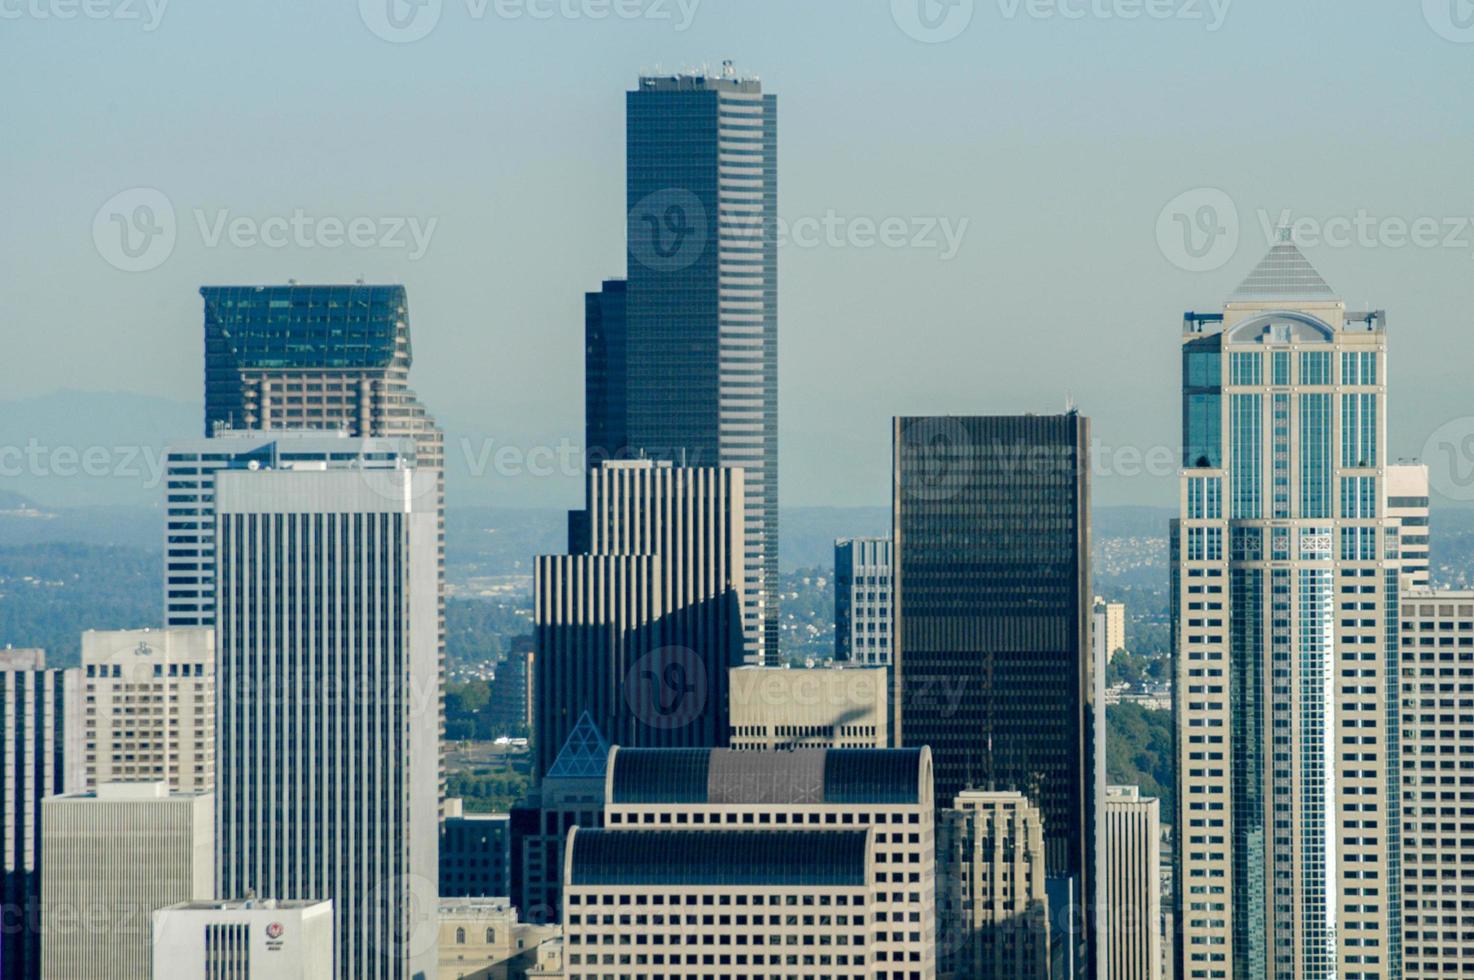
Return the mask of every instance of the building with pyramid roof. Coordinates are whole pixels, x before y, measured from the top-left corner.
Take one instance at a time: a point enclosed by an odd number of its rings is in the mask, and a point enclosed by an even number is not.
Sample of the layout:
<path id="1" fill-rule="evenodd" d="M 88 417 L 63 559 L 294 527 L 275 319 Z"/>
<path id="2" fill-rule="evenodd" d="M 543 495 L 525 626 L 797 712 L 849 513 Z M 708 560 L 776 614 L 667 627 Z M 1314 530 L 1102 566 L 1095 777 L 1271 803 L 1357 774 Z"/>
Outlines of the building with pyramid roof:
<path id="1" fill-rule="evenodd" d="M 569 830 L 574 827 L 602 828 L 604 793 L 610 746 L 587 710 L 583 712 L 563 743 L 536 792 L 527 801 L 512 809 L 510 816 L 511 856 L 511 896 L 523 922 L 552 923 L 560 921 L 563 859 Z"/>
<path id="2" fill-rule="evenodd" d="M 1177 977 L 1388 978 L 1402 977 L 1402 884 L 1399 741 L 1398 533 L 1385 504 L 1387 342 L 1382 311 L 1350 312 L 1284 230 L 1217 313 L 1186 313 L 1183 324 L 1181 511 L 1171 533 L 1178 834 L 1174 854 Z"/>

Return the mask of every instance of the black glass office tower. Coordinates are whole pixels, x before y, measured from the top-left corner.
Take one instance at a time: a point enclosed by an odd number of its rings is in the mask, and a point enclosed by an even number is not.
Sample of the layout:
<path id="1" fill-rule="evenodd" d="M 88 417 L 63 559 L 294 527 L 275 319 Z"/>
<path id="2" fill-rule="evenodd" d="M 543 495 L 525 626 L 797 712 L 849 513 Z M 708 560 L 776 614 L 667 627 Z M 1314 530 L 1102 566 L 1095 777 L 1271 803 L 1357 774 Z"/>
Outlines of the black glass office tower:
<path id="1" fill-rule="evenodd" d="M 626 414 L 627 369 L 626 282 L 622 280 L 604 281 L 600 292 L 585 294 L 585 424 L 588 465 L 592 467 L 603 461 L 624 459 L 630 456 Z"/>
<path id="2" fill-rule="evenodd" d="M 898 746 L 931 746 L 939 808 L 968 788 L 1023 791 L 1042 810 L 1052 916 L 1067 902 L 1095 909 L 1096 802 L 1103 796 L 1103 727 L 1097 712 L 1104 664 L 1095 664 L 1090 635 L 1089 422 L 1074 412 L 1058 416 L 895 418 L 893 461 L 894 579 L 894 726 Z M 1093 976 L 1094 929 L 1054 954 L 1056 975 Z"/>
<path id="3" fill-rule="evenodd" d="M 750 659 L 773 660 L 778 654 L 777 579 L 778 528 L 777 389 L 776 99 L 754 78 L 740 77 L 726 64 L 718 76 L 704 73 L 640 78 L 638 88 L 627 95 L 627 278 L 622 297 L 613 283 L 589 297 L 587 309 L 589 402 L 588 445 L 604 449 L 623 440 L 627 453 L 696 466 L 741 466 L 746 472 L 745 518 L 747 533 L 745 619 Z"/>

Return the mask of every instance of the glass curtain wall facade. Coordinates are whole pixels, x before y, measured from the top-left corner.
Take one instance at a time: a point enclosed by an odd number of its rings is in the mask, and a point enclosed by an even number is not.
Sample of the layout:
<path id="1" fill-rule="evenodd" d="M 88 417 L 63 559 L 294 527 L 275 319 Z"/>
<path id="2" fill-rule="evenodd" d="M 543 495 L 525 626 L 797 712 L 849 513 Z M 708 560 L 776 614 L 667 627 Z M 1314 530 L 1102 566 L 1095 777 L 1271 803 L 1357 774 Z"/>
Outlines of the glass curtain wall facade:
<path id="1" fill-rule="evenodd" d="M 1072 412 L 1061 416 L 946 417 L 897 418 L 894 423 L 894 744 L 932 747 L 938 798 L 951 799 L 971 788 L 1022 791 L 1043 813 L 1046 871 L 1052 881 L 1051 908 L 1063 903 L 1095 909 L 1096 804 L 1104 796 L 1101 704 L 1104 664 L 1097 663 L 1091 636 L 1088 420 Z M 1056 975 L 1093 975 L 1094 924 L 1070 943 L 1064 928 L 1057 932 Z"/>
<path id="2" fill-rule="evenodd" d="M 747 581 L 749 592 L 744 613 L 750 661 L 773 661 L 778 651 L 777 574 L 778 539 L 777 374 L 777 165 L 776 96 L 764 93 L 757 78 L 737 76 L 728 63 L 719 75 L 694 74 L 640 78 L 638 88 L 627 95 L 627 282 L 624 305 L 624 356 L 623 422 L 604 422 L 600 432 L 623 431 L 630 453 L 697 466 L 734 466 L 746 470 Z"/>

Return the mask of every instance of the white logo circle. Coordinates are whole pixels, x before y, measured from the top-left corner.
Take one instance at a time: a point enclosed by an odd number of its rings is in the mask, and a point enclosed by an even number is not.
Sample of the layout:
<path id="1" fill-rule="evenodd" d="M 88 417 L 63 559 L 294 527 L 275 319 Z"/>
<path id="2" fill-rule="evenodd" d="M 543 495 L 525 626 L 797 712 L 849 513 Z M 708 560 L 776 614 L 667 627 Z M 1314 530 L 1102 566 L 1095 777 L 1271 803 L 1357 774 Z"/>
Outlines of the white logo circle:
<path id="1" fill-rule="evenodd" d="M 1213 271 L 1223 266 L 1236 254 L 1240 233 L 1239 215 L 1232 199 L 1224 192 L 1216 188 L 1196 188 L 1179 194 L 1166 204 L 1156 220 L 1156 242 L 1164 257 L 1175 266 L 1189 272 Z"/>
<path id="2" fill-rule="evenodd" d="M 441 16 L 443 0 L 359 0 L 359 10 L 362 21 L 375 36 L 392 43 L 409 43 L 425 38 L 437 25 Z"/>
<path id="3" fill-rule="evenodd" d="M 168 259 L 176 244 L 177 226 L 173 204 L 167 196 L 155 188 L 138 187 L 123 191 L 113 196 L 98 209 L 94 217 L 92 230 L 95 247 L 104 260 L 119 270 L 127 272 L 142 272 L 157 268 Z"/>
<path id="4" fill-rule="evenodd" d="M 1421 459 L 1429 468 L 1430 485 L 1448 499 L 1464 501 L 1474 500 L 1474 417 L 1465 416 L 1453 419 L 1443 424 L 1430 435 L 1423 448 Z"/>
<path id="5" fill-rule="evenodd" d="M 700 199 L 688 189 L 678 188 L 662 188 L 645 196 L 631 210 L 628 217 L 629 254 L 643 266 L 657 273 L 671 273 L 687 268 L 699 259 L 705 250 L 708 234 L 706 211 Z"/>
<path id="6" fill-rule="evenodd" d="M 1469 0 L 1423 0 L 1423 10 L 1425 19 L 1434 32 L 1444 39 L 1457 43 L 1474 43 L 1474 3 Z"/>
<path id="7" fill-rule="evenodd" d="M 974 14 L 975 0 L 891 0 L 891 10 L 893 19 L 903 32 L 914 39 L 929 44 L 942 43 L 958 37 L 970 24 Z"/>

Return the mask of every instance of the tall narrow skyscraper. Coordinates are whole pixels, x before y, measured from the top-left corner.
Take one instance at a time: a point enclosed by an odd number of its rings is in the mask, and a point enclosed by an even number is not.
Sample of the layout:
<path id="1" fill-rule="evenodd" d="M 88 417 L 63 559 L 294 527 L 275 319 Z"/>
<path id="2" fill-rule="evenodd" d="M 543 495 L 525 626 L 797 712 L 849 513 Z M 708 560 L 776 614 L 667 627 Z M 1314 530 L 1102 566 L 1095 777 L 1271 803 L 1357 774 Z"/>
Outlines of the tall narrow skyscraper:
<path id="1" fill-rule="evenodd" d="M 436 660 L 438 559 L 434 471 L 286 469 L 268 471 L 228 470 L 216 475 L 218 755 L 218 895 L 333 901 L 338 977 L 348 980 L 405 980 L 436 971 L 434 911 L 438 873 L 437 760 L 439 683 Z"/>
<path id="2" fill-rule="evenodd" d="M 894 737 L 901 746 L 930 746 L 935 760 L 937 797 L 951 801 L 968 788 L 1022 791 L 1042 813 L 1051 909 L 1082 906 L 1093 923 L 1098 802 L 1103 796 L 1103 664 L 1095 662 L 1091 636 L 1089 421 L 1073 412 L 1058 416 L 896 418 L 894 425 Z M 1093 925 L 1083 935 L 1055 929 L 1055 975 L 1092 975 Z"/>
<path id="3" fill-rule="evenodd" d="M 776 659 L 779 642 L 777 603 L 778 507 L 777 402 L 777 185 L 776 96 L 764 94 L 757 78 L 739 76 L 727 62 L 720 73 L 643 77 L 627 98 L 627 285 L 605 284 L 602 293 L 590 295 L 587 311 L 588 353 L 590 447 L 612 451 L 621 440 L 629 453 L 701 466 L 735 466 L 746 470 L 747 607 L 744 611 L 750 658 L 760 661 Z"/>
<path id="4" fill-rule="evenodd" d="M 1286 235 L 1269 252 L 1217 314 L 1186 314 L 1183 325 L 1183 462 L 1180 508 L 1171 543 L 1175 723 L 1178 779 L 1175 860 L 1179 976 L 1359 980 L 1401 977 L 1399 714 L 1394 688 L 1398 672 L 1398 555 L 1395 523 L 1384 515 L 1386 338 L 1382 312 L 1349 313 Z"/>

